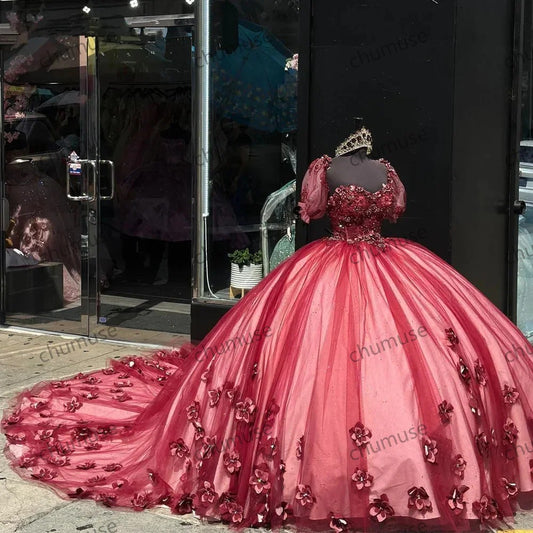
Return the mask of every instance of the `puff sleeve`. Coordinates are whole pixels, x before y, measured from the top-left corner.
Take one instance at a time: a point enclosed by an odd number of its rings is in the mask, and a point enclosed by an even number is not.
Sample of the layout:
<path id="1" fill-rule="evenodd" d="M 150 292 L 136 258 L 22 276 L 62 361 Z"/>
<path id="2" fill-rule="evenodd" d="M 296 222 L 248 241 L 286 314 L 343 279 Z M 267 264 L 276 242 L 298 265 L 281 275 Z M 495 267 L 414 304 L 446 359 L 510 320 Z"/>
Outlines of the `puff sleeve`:
<path id="1" fill-rule="evenodd" d="M 311 219 L 318 219 L 324 216 L 326 212 L 328 193 L 328 189 L 326 179 L 326 172 L 331 160 L 330 156 L 325 155 L 312 161 L 307 170 L 303 180 L 300 202 L 297 204 L 300 208 L 300 217 L 304 222 L 309 223 Z"/>
<path id="2" fill-rule="evenodd" d="M 387 219 L 395 223 L 399 217 L 404 213 L 406 206 L 406 193 L 405 188 L 394 168 L 390 164 L 391 173 L 392 187 L 394 198 L 390 213 L 387 217 Z"/>

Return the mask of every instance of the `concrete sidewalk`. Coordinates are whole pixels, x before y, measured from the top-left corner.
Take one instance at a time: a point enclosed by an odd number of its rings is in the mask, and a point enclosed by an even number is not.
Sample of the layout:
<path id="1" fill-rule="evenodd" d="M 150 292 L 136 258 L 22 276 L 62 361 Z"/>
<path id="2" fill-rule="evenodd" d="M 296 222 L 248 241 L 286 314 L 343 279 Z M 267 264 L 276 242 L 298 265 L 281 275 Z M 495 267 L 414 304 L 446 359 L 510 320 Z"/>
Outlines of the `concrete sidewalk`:
<path id="1" fill-rule="evenodd" d="M 21 480 L 9 467 L 4 455 L 0 453 L 0 487 L 2 491 L 2 503 L 0 511 L 0 533 L 70 533 L 74 532 L 89 533 L 173 533 L 181 531 L 192 531 L 206 533 L 214 531 L 230 531 L 222 524 L 206 524 L 191 516 L 178 516 L 165 509 L 159 509 L 140 512 L 111 510 L 90 500 L 64 501 L 48 488 Z M 42 380 L 65 378 L 83 372 L 104 368 L 107 360 L 150 351 L 143 347 L 127 346 L 109 341 L 91 339 L 92 344 L 81 338 L 34 333 L 10 328 L 0 328 L 0 410 L 6 409 L 14 395 L 20 391 Z M 518 513 L 516 529 L 533 532 L 533 511 Z M 5 437 L 1 435 L 1 447 L 5 446 Z M 264 529 L 249 529 L 255 532 L 268 531 Z"/>

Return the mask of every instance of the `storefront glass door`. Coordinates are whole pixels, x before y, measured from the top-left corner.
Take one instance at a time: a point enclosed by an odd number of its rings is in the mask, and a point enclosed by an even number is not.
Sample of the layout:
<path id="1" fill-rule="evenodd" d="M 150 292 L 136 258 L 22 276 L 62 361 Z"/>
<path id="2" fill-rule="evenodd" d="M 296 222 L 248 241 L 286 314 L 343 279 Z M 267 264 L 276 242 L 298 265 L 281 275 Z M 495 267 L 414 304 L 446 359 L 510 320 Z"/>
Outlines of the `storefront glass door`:
<path id="1" fill-rule="evenodd" d="M 3 276 L 3 310 L 6 323 L 54 331 L 154 344 L 168 344 L 175 336 L 189 333 L 191 242 L 192 164 L 191 105 L 192 95 L 191 56 L 193 13 L 168 14 L 162 10 L 140 16 L 131 10 L 132 2 L 121 6 L 52 8 L 38 13 L 2 12 L 4 132 L 3 212 L 5 234 Z M 57 33 L 67 27 L 76 35 Z"/>

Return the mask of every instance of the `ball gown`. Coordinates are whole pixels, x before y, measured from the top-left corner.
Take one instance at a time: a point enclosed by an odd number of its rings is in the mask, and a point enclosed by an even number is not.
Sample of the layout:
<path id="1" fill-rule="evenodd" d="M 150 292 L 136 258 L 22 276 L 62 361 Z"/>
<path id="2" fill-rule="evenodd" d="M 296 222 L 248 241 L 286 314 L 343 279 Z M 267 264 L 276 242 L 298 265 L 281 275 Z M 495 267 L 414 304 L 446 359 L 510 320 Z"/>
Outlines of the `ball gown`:
<path id="1" fill-rule="evenodd" d="M 202 342 L 110 362 L 107 368 L 37 385 L 20 393 L 2 419 L 9 459 L 20 476 L 47 485 L 66 498 L 92 498 L 108 506 L 138 510 L 163 505 L 180 514 L 193 512 L 200 518 L 225 521 L 232 528 L 267 524 L 275 530 L 289 523 L 299 531 L 406 531 L 457 531 L 479 529 L 511 521 L 516 499 L 532 495 L 533 379 L 532 347 L 507 317 L 451 266 L 418 243 L 380 235 L 382 220 L 396 220 L 405 209 L 405 190 L 393 167 L 386 160 L 387 182 L 375 193 L 353 185 L 343 185 L 329 192 L 325 174 L 331 158 L 325 155 L 312 162 L 304 178 L 300 207 L 303 221 L 330 215 L 332 235 L 307 244 L 279 265 L 222 318 Z"/>

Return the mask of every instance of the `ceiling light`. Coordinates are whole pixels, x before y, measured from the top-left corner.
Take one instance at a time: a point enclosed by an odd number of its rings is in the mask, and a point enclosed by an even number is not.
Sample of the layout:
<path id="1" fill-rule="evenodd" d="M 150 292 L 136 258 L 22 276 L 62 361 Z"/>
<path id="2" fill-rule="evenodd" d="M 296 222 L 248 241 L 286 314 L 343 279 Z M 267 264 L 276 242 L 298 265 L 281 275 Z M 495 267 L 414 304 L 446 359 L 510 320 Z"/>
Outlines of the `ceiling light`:
<path id="1" fill-rule="evenodd" d="M 82 11 L 88 15 L 91 10 L 91 8 L 86 5 L 82 8 Z"/>
<path id="2" fill-rule="evenodd" d="M 136 8 L 140 5 L 139 4 L 138 0 L 130 0 L 130 7 L 132 8 Z"/>
<path id="3" fill-rule="evenodd" d="M 186 2 L 188 5 L 192 5 L 193 4 L 195 0 L 186 0 Z"/>

